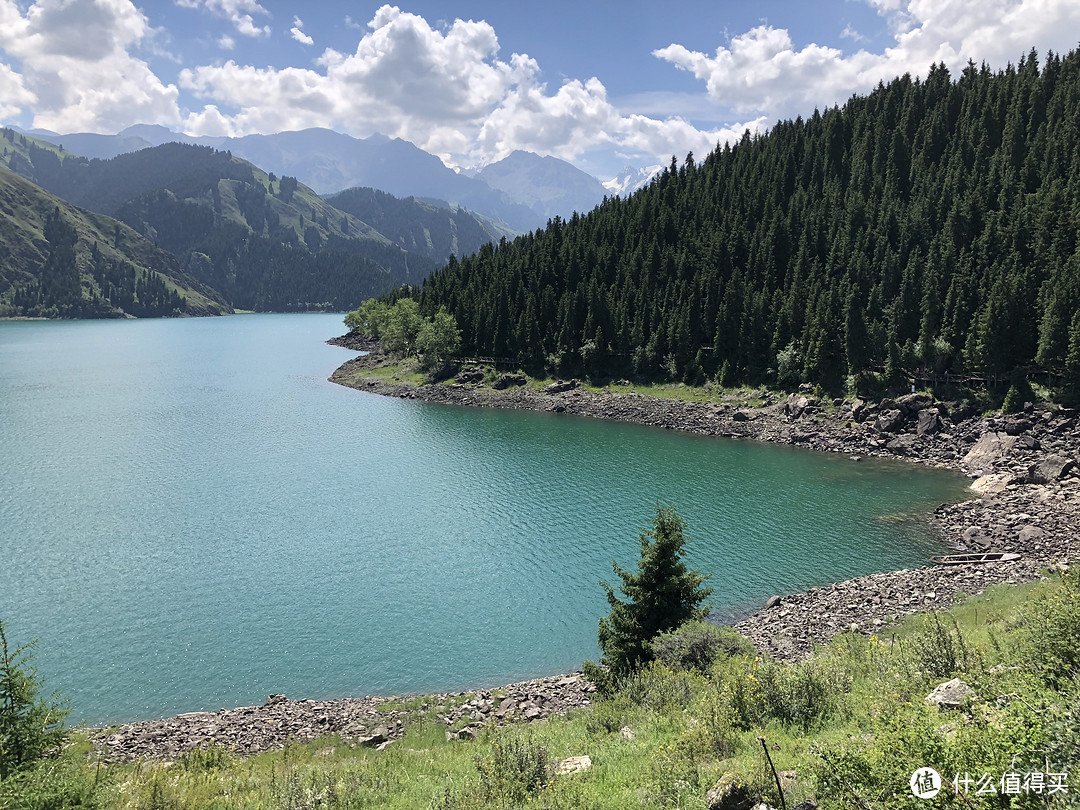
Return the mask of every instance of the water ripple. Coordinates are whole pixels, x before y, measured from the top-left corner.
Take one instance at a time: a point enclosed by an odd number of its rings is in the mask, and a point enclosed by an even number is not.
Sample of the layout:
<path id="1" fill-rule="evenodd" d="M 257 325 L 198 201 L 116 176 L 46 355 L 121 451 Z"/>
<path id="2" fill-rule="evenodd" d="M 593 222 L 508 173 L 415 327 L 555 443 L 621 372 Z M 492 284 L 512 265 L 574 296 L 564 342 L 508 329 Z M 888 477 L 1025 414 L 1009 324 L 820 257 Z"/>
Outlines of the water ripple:
<path id="1" fill-rule="evenodd" d="M 0 611 L 18 637 L 39 637 L 41 673 L 73 700 L 77 720 L 107 722 L 260 702 L 272 691 L 308 697 L 450 689 L 565 671 L 596 655 L 596 621 L 608 610 L 598 580 L 615 581 L 611 562 L 635 571 L 639 532 L 650 527 L 656 503 L 675 505 L 687 522 L 689 562 L 710 574 L 718 613 L 731 613 L 780 592 L 880 569 L 916 564 L 935 550 L 919 521 L 884 521 L 881 516 L 921 512 L 962 492 L 963 482 L 947 474 L 870 461 L 859 464 L 796 449 L 718 440 L 553 414 L 446 407 L 366 395 L 325 383 L 325 377 L 349 354 L 320 342 L 339 330 L 339 317 L 302 315 L 129 322 L 0 323 L 0 442 L 5 448 L 0 484 Z"/>

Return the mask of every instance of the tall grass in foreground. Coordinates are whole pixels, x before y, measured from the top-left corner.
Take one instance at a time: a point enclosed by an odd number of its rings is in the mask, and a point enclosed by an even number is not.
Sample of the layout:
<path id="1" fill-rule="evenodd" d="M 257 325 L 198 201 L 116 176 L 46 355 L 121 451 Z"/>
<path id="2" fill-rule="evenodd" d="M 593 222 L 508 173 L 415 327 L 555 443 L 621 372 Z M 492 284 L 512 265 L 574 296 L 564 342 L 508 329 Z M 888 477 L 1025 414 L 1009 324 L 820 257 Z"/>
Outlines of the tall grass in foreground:
<path id="1" fill-rule="evenodd" d="M 82 741 L 0 786 L 0 808 L 92 807 L 146 810 L 221 808 L 296 810 L 303 808 L 597 808 L 706 808 L 705 794 L 723 776 L 744 786 L 749 796 L 779 808 L 814 796 L 823 808 L 1080 808 L 1080 685 L 1077 681 L 1077 640 L 1080 636 L 1080 589 L 1073 574 L 1032 585 L 996 588 L 941 615 L 914 617 L 876 637 L 842 635 L 807 661 L 790 665 L 764 659 L 733 636 L 690 625 L 658 643 L 656 662 L 621 681 L 611 695 L 572 715 L 532 725 L 485 729 L 476 741 L 446 740 L 444 726 L 415 705 L 407 735 L 380 753 L 331 738 L 241 760 L 220 749 L 191 753 L 169 766 L 159 763 L 95 765 Z M 941 711 L 924 700 L 936 684 L 960 676 L 974 690 L 961 710 Z M 916 798 L 908 787 L 912 773 L 921 766 L 934 767 L 947 782 L 933 802 Z M 563 758 L 585 755 L 593 761 L 590 770 L 560 776 L 552 766 Z M 1002 793 L 1007 775 L 1028 776 L 1029 790 Z M 1052 775 L 1067 773 L 1067 791 L 1049 792 Z M 984 774 L 999 788 L 995 794 L 977 792 Z M 963 794 L 965 776 L 973 782 L 962 797 L 951 786 L 955 776 Z M 1030 774 L 1041 774 L 1042 793 L 1033 791 Z M 762 737 L 776 772 L 765 762 Z"/>

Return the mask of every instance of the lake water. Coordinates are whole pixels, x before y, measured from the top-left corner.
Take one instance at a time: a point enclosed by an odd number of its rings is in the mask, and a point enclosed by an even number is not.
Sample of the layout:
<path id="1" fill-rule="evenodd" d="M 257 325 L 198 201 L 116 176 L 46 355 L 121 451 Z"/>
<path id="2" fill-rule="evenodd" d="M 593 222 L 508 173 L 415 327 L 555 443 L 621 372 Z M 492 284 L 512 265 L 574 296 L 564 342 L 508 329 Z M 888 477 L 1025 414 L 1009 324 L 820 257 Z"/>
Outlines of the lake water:
<path id="1" fill-rule="evenodd" d="M 548 414 L 448 407 L 380 397 L 328 384 L 327 375 L 353 354 L 322 342 L 343 330 L 339 315 L 245 315 L 214 319 L 0 323 L 0 612 L 13 643 L 39 638 L 36 662 L 48 685 L 71 699 L 75 721 L 114 722 L 260 703 L 272 692 L 311 698 L 410 693 L 484 686 L 572 670 L 596 654 L 596 625 L 607 608 L 598 579 L 613 580 L 611 561 L 635 571 L 639 531 L 650 526 L 657 502 L 675 506 L 687 523 L 689 563 L 711 574 L 715 609 L 726 615 L 760 604 L 767 596 L 879 570 L 917 565 L 939 549 L 918 517 L 941 502 L 961 498 L 966 482 L 956 475 L 902 464 L 862 461 L 791 448 L 686 435 L 625 424 Z"/>

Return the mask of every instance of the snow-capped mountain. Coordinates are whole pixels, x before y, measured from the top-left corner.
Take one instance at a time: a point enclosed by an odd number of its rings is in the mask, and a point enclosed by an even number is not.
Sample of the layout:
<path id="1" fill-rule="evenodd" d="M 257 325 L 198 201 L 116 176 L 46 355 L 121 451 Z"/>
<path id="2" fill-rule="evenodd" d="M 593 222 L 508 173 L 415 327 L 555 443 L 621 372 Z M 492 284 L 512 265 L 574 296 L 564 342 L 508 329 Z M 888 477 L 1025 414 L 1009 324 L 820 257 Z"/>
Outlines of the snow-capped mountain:
<path id="1" fill-rule="evenodd" d="M 649 184 L 652 178 L 662 171 L 664 167 L 661 163 L 651 166 L 637 168 L 626 166 L 616 177 L 604 182 L 603 186 L 611 194 L 615 195 L 626 196 Z"/>

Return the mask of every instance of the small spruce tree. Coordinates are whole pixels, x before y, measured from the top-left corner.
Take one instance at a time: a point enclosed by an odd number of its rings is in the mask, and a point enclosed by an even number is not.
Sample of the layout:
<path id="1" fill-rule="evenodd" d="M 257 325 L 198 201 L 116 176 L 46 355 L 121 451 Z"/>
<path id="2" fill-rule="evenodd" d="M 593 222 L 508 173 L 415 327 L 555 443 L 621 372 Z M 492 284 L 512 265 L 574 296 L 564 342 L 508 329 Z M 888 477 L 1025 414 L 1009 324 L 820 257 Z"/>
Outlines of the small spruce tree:
<path id="1" fill-rule="evenodd" d="M 61 745 L 66 735 L 63 723 L 70 710 L 55 692 L 50 698 L 43 698 L 40 694 L 42 683 L 32 662 L 34 641 L 11 650 L 8 643 L 4 622 L 0 619 L 0 780 L 6 779 L 18 769 L 44 756 Z"/>
<path id="2" fill-rule="evenodd" d="M 653 529 L 640 534 L 641 552 L 637 575 L 626 571 L 613 562 L 613 569 L 622 581 L 619 590 L 629 601 L 622 601 L 608 583 L 602 581 L 611 609 L 610 614 L 599 621 L 598 640 L 603 653 L 601 661 L 615 678 L 621 678 L 651 661 L 654 656 L 650 643 L 658 634 L 671 631 L 688 621 L 705 619 L 709 607 L 700 607 L 713 589 L 700 587 L 708 577 L 697 570 L 688 571 L 682 558 L 685 541 L 683 531 L 686 524 L 673 509 L 658 506 Z"/>

